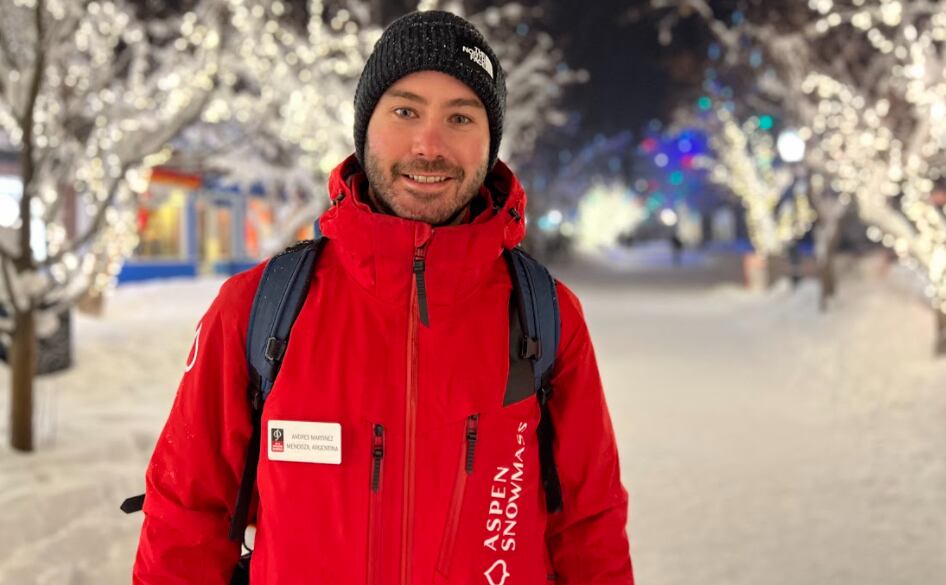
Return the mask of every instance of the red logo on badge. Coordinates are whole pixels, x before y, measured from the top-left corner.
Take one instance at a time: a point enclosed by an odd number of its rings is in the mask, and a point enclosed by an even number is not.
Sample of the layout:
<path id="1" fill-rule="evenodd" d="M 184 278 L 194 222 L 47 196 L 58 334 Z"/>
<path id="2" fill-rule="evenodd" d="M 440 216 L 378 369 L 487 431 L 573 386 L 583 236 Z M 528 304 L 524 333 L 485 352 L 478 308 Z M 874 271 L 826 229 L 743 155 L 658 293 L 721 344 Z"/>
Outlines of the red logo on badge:
<path id="1" fill-rule="evenodd" d="M 271 428 L 271 452 L 284 452 L 284 433 L 282 429 L 278 428 Z"/>

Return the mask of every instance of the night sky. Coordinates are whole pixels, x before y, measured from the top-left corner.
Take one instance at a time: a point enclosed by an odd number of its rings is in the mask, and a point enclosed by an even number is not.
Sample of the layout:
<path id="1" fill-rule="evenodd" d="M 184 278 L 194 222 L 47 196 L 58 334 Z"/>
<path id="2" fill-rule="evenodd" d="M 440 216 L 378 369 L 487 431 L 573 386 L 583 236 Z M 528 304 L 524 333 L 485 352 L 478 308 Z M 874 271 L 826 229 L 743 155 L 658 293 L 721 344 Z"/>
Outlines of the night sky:
<path id="1" fill-rule="evenodd" d="M 555 0 L 550 2 L 549 27 L 565 51 L 570 66 L 587 70 L 591 77 L 587 83 L 569 88 L 566 105 L 582 113 L 582 134 L 591 135 L 600 132 L 610 135 L 621 129 L 637 130 L 649 119 L 660 115 L 672 88 L 667 69 L 668 52 L 658 44 L 654 28 L 646 23 L 633 23 L 624 17 L 630 5 L 642 3 L 625 0 Z"/>

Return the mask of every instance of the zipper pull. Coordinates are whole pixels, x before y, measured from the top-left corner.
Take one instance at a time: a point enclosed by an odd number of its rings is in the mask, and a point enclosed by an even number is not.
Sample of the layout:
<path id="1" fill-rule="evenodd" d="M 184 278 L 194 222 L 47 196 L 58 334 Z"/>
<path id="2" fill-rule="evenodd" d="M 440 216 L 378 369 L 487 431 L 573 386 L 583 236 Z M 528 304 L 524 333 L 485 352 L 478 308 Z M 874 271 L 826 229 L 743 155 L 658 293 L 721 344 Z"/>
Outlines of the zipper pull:
<path id="1" fill-rule="evenodd" d="M 372 453 L 373 459 L 373 466 L 371 482 L 371 492 L 378 492 L 380 485 L 382 460 L 384 453 L 384 427 L 380 424 L 374 424 L 374 432 Z"/>
<path id="2" fill-rule="evenodd" d="M 413 270 L 416 280 L 416 284 L 420 316 L 420 320 L 423 325 L 429 327 L 429 320 L 425 279 L 425 274 L 426 264 L 425 260 L 426 248 L 422 245 L 416 249 L 413 264 Z"/>
<path id="3" fill-rule="evenodd" d="M 466 472 L 468 475 L 472 473 L 473 467 L 478 428 L 478 415 L 474 414 L 467 418 L 466 439 L 467 443 L 466 462 Z"/>

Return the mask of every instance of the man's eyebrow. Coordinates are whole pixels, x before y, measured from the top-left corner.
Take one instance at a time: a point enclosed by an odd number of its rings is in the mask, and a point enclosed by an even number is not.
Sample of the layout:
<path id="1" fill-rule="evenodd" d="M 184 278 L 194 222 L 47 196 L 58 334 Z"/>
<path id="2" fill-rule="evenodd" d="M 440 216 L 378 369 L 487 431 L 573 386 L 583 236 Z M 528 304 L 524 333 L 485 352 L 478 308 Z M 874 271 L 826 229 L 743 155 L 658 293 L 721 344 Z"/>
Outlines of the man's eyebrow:
<path id="1" fill-rule="evenodd" d="M 392 97 L 396 97 L 423 104 L 428 104 L 428 101 L 424 98 L 414 93 L 402 90 L 391 90 L 388 94 Z"/>
<path id="2" fill-rule="evenodd" d="M 485 107 L 479 99 L 471 98 L 457 98 L 449 101 L 446 105 L 449 107 L 472 107 L 481 109 L 485 110 Z"/>

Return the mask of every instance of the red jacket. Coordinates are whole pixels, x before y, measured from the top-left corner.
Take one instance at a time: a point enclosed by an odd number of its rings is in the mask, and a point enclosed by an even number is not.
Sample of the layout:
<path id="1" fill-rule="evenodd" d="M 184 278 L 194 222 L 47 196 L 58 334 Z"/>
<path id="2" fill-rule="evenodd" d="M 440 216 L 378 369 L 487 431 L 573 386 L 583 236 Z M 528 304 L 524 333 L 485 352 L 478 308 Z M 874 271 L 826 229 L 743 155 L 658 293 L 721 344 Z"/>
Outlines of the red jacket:
<path id="1" fill-rule="evenodd" d="M 258 480 L 259 506 L 251 579 L 254 585 L 428 585 L 432 584 L 535 585 L 553 580 L 560 585 L 633 585 L 626 530 L 627 496 L 621 484 L 616 444 L 589 335 L 576 296 L 559 282 L 562 334 L 556 362 L 550 407 L 557 438 L 554 451 L 563 493 L 563 512 L 546 515 L 535 432 L 540 412 L 534 396 L 503 408 L 508 362 L 508 316 L 511 282 L 501 252 L 522 240 L 525 226 L 509 210 L 524 216 L 525 194 L 509 168 L 498 162 L 488 183 L 508 196 L 501 211 L 486 210 L 464 225 L 440 227 L 371 212 L 353 191 L 351 177 L 359 171 L 353 156 L 336 168 L 328 184 L 334 204 L 319 221 L 328 242 L 317 264 L 309 294 L 295 324 L 279 377 L 265 405 Z M 263 265 L 229 279 L 200 323 L 175 402 L 148 467 L 145 515 L 134 572 L 135 584 L 227 584 L 240 549 L 226 537 L 251 429 L 245 344 L 250 309 Z M 420 325 L 413 262 L 416 255 L 425 255 L 429 326 Z M 289 450 L 320 462 L 278 460 Z M 304 422 L 332 423 L 315 428 Z"/>

